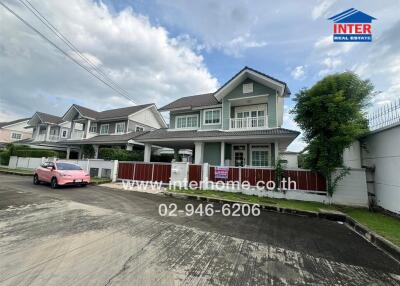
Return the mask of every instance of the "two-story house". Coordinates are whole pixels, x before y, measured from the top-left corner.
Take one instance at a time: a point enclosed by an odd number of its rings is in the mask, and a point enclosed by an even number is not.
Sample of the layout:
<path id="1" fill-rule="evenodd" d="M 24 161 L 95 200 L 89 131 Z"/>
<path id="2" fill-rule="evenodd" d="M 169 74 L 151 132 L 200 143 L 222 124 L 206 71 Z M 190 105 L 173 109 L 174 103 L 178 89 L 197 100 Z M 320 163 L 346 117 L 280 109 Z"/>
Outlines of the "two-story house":
<path id="1" fill-rule="evenodd" d="M 20 119 L 6 122 L 0 122 L 0 148 L 4 147 L 6 143 L 12 143 L 17 141 L 26 139 L 31 138 L 32 134 L 32 130 L 26 129 L 29 118 L 22 118 L 24 119 Z"/>
<path id="2" fill-rule="evenodd" d="M 160 128 L 166 128 L 166 123 L 154 104 L 148 104 L 108 110 L 99 112 L 79 105 L 73 104 L 64 115 L 61 119 L 65 122 L 69 122 L 70 135 L 65 139 L 58 142 L 60 144 L 67 146 L 67 159 L 69 156 L 71 148 L 86 145 L 93 145 L 95 152 L 95 159 L 98 155 L 98 151 L 101 146 L 106 147 L 116 147 L 131 150 L 136 146 L 143 148 L 143 143 L 136 142 L 135 139 L 144 133 Z"/>
<path id="3" fill-rule="evenodd" d="M 286 83 L 250 68 L 246 67 L 215 92 L 181 98 L 159 109 L 164 112 L 169 112 L 170 122 L 169 128 L 162 128 L 142 135 L 137 140 L 145 144 L 145 161 L 149 161 L 152 145 L 173 148 L 177 153 L 179 149 L 194 149 L 194 163 L 199 164 L 206 162 L 213 165 L 248 166 L 272 166 L 278 157 L 299 134 L 299 132 L 282 128 L 284 111 L 284 100 L 290 96 L 290 91 Z"/>

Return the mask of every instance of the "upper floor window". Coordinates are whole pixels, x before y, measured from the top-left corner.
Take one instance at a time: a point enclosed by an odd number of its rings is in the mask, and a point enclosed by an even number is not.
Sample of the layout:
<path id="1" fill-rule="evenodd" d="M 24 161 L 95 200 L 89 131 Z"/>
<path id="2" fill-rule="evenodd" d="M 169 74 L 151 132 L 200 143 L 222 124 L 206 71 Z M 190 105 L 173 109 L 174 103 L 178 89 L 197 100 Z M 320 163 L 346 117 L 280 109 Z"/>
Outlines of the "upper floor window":
<path id="1" fill-rule="evenodd" d="M 20 140 L 22 138 L 22 134 L 21 133 L 17 133 L 13 132 L 11 134 L 11 139 L 16 140 Z"/>
<path id="2" fill-rule="evenodd" d="M 174 126 L 178 129 L 193 128 L 199 127 L 198 126 L 198 115 L 186 115 L 184 116 L 177 116 L 176 119 L 176 126 Z"/>
<path id="3" fill-rule="evenodd" d="M 252 93 L 253 91 L 253 83 L 245 83 L 247 84 L 243 84 L 243 93 Z"/>
<path id="4" fill-rule="evenodd" d="M 144 131 L 144 128 L 140 126 L 136 126 L 136 132 L 139 132 Z"/>
<path id="5" fill-rule="evenodd" d="M 66 138 L 68 134 L 68 130 L 64 129 L 63 129 L 61 133 L 61 137 L 64 138 Z"/>
<path id="6" fill-rule="evenodd" d="M 204 113 L 204 123 L 205 125 L 210 124 L 220 124 L 221 122 L 221 109 L 213 109 L 211 110 L 205 110 Z"/>
<path id="7" fill-rule="evenodd" d="M 125 122 L 120 122 L 116 123 L 116 133 L 124 133 L 125 131 Z"/>
<path id="8" fill-rule="evenodd" d="M 109 132 L 109 124 L 102 124 L 100 127 L 100 134 L 108 134 Z"/>
<path id="9" fill-rule="evenodd" d="M 89 132 L 94 133 L 98 132 L 97 131 L 97 123 L 91 123 L 90 126 Z"/>

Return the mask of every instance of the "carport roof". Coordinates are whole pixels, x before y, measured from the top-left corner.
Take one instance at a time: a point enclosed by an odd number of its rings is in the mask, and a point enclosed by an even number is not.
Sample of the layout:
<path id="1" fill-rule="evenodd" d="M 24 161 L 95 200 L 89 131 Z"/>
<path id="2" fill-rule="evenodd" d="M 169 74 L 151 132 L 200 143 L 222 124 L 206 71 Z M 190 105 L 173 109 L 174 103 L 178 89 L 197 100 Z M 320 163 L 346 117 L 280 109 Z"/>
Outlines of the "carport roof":
<path id="1" fill-rule="evenodd" d="M 241 137 L 264 136 L 282 136 L 297 137 L 300 133 L 300 132 L 283 128 L 275 128 L 271 129 L 256 130 L 234 131 L 222 131 L 218 130 L 206 131 L 191 130 L 179 131 L 168 131 L 168 129 L 159 129 L 146 133 L 135 139 L 139 142 L 153 142 L 159 140 L 187 139 L 206 138 L 212 138 L 219 139 L 225 137 Z"/>
<path id="2" fill-rule="evenodd" d="M 145 131 L 141 132 L 132 132 L 124 134 L 114 135 L 101 135 L 95 136 L 91 138 L 79 140 L 67 140 L 59 141 L 60 144 L 70 145 L 75 145 L 96 144 L 124 144 L 128 143 L 129 140 L 132 140 L 148 132 L 149 131 Z"/>

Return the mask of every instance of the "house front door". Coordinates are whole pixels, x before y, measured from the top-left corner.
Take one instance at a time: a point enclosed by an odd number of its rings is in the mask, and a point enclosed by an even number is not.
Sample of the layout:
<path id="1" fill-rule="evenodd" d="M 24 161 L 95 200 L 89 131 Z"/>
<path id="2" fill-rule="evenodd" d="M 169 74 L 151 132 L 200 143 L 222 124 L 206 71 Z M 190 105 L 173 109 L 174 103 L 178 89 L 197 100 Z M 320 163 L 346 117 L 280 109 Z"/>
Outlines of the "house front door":
<path id="1" fill-rule="evenodd" d="M 246 145 L 233 145 L 233 156 L 234 166 L 238 167 L 240 166 L 242 167 L 246 165 L 247 159 L 247 150 Z"/>

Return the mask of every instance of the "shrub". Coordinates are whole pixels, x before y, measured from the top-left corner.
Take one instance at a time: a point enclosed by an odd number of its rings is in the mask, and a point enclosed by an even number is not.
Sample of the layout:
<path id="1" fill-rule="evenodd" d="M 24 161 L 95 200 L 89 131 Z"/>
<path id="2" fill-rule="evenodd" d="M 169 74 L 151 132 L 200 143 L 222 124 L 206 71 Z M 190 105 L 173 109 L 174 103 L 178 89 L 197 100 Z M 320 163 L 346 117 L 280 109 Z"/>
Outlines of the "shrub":
<path id="1" fill-rule="evenodd" d="M 10 152 L 6 150 L 5 151 L 1 151 L 0 154 L 0 165 L 7 165 L 8 167 L 9 163 L 10 157 Z"/>
<path id="2" fill-rule="evenodd" d="M 152 155 L 151 157 L 151 161 L 154 162 L 163 162 L 168 163 L 172 162 L 172 161 L 174 158 L 174 154 L 162 154 L 160 155 Z"/>
<path id="3" fill-rule="evenodd" d="M 14 156 L 23 157 L 31 157 L 35 158 L 48 157 L 65 158 L 66 156 L 65 152 L 52 150 L 36 149 L 23 149 L 21 150 L 14 150 L 13 153 Z"/>
<path id="4" fill-rule="evenodd" d="M 109 160 L 130 161 L 143 161 L 144 155 L 143 151 L 141 150 L 134 150 L 130 151 L 122 149 L 110 148 L 100 148 L 99 151 L 99 157 L 100 159 Z"/>

